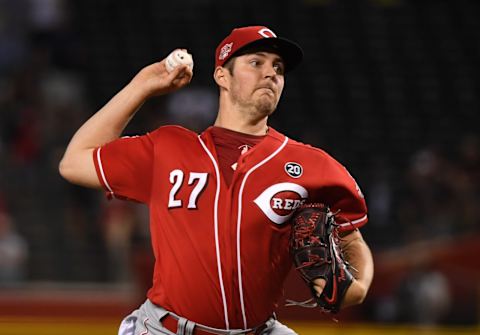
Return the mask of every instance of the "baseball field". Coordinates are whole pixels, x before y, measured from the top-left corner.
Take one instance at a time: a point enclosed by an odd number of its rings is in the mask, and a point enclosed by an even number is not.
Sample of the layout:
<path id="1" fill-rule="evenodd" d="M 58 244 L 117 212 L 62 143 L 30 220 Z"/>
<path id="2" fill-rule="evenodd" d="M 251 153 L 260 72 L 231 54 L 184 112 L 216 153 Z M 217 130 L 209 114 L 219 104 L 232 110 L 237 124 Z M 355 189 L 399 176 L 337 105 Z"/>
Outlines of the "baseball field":
<path id="1" fill-rule="evenodd" d="M 113 335 L 117 334 L 117 329 L 119 320 L 106 318 L 36 318 L 10 317 L 8 318 L 0 318 L 0 334 L 5 335 L 28 335 L 32 334 L 39 335 Z M 480 329 L 476 328 L 423 328 L 403 326 L 393 326 L 366 324 L 328 325 L 321 323 L 291 321 L 286 323 L 292 328 L 296 330 L 298 334 L 305 335 L 338 335 L 342 334 L 357 335 L 381 335 L 385 334 L 394 335 L 412 335 L 416 334 L 427 335 L 443 335 L 480 334 Z"/>

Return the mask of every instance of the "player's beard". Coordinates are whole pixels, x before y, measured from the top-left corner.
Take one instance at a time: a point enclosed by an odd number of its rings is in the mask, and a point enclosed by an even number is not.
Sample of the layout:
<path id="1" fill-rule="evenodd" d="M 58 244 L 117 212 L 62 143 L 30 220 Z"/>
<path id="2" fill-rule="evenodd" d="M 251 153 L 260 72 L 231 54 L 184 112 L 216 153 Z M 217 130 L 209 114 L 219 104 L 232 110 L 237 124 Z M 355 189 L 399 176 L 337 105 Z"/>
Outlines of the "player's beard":
<path id="1" fill-rule="evenodd" d="M 274 112 L 276 108 L 278 103 L 278 99 L 276 97 L 265 94 L 255 94 L 256 92 L 250 96 L 246 97 L 241 94 L 235 89 L 231 91 L 231 99 L 233 104 L 239 107 L 239 109 L 244 111 L 254 117 L 260 119 L 266 117 L 270 115 Z"/>

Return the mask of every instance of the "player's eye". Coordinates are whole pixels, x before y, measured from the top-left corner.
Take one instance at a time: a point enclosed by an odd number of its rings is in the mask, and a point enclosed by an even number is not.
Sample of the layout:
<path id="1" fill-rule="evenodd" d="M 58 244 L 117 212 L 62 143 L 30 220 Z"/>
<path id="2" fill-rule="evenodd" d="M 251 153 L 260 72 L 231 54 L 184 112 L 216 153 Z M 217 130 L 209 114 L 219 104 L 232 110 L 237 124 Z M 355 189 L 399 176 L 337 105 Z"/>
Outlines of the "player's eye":
<path id="1" fill-rule="evenodd" d="M 260 63 L 258 60 L 254 59 L 253 59 L 248 63 L 254 67 L 256 67 L 261 64 Z"/>
<path id="2" fill-rule="evenodd" d="M 282 63 L 277 63 L 273 65 L 275 72 L 280 75 L 283 75 L 285 70 L 284 69 L 284 64 Z"/>

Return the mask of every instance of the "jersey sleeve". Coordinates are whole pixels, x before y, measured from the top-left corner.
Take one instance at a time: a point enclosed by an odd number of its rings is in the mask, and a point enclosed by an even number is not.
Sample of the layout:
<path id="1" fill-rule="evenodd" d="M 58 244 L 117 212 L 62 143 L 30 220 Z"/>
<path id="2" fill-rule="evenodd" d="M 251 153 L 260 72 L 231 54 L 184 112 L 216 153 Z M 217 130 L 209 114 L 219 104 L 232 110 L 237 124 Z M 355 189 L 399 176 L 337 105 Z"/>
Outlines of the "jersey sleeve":
<path id="1" fill-rule="evenodd" d="M 150 197 L 152 181 L 154 153 L 154 146 L 149 134 L 141 136 L 120 138 L 95 149 L 93 153 L 93 158 L 98 178 L 106 192 L 108 197 L 113 197 L 132 200 L 144 203 L 148 203 Z"/>
<path id="2" fill-rule="evenodd" d="M 320 197 L 323 202 L 329 205 L 333 213 L 339 212 L 336 216 L 336 220 L 340 225 L 340 231 L 349 231 L 360 227 L 366 224 L 368 220 L 366 203 L 364 196 L 355 180 L 344 166 L 331 157 L 327 155 L 327 159 L 323 162 L 321 171 L 322 179 L 322 186 L 320 190 Z"/>

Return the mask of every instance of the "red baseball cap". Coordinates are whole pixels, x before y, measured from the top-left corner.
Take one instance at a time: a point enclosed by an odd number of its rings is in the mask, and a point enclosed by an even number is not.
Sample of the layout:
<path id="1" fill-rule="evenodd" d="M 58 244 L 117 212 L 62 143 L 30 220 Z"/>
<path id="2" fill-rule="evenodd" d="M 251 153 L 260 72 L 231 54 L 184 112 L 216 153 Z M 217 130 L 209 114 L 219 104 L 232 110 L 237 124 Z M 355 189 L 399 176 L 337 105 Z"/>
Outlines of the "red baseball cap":
<path id="1" fill-rule="evenodd" d="M 278 52 L 285 63 L 285 73 L 291 70 L 300 63 L 303 57 L 303 52 L 299 45 L 287 39 L 278 37 L 272 30 L 264 26 L 247 26 L 233 29 L 231 33 L 220 43 L 216 49 L 215 58 L 215 67 L 222 66 L 231 58 L 238 54 L 241 51 L 251 47 L 260 47 L 265 46 Z"/>

